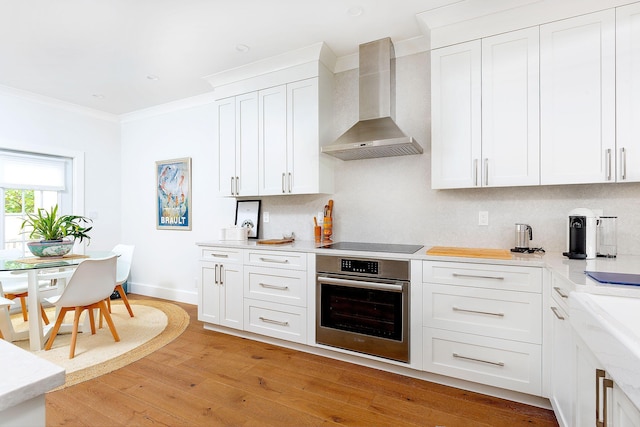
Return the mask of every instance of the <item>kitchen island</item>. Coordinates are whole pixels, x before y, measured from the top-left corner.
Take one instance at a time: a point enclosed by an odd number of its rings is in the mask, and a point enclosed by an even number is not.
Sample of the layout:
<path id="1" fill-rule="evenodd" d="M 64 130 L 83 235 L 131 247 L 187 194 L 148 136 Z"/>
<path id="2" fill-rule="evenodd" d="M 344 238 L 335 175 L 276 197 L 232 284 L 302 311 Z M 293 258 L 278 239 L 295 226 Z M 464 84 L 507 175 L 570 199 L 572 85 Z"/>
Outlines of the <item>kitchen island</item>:
<path id="1" fill-rule="evenodd" d="M 5 427 L 13 426 L 17 427 L 36 426 L 45 426 L 45 393 L 65 383 L 65 369 L 38 357 L 12 344 L 0 339 L 0 364 L 3 368 L 2 381 L 0 381 L 0 426 Z"/>

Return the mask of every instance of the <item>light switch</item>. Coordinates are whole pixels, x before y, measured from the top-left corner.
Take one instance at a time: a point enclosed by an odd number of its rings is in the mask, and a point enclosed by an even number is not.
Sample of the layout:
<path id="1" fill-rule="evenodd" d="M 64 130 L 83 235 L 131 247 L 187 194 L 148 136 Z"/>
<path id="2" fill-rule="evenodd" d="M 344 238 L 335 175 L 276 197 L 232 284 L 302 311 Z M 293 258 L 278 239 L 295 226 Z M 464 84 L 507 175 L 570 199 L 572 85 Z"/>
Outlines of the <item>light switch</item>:
<path id="1" fill-rule="evenodd" d="M 263 212 L 263 223 L 268 223 L 270 219 L 270 217 L 269 212 L 265 212 L 267 211 Z"/>
<path id="2" fill-rule="evenodd" d="M 488 226 L 489 220 L 489 215 L 488 211 L 479 211 L 478 224 L 480 226 Z"/>

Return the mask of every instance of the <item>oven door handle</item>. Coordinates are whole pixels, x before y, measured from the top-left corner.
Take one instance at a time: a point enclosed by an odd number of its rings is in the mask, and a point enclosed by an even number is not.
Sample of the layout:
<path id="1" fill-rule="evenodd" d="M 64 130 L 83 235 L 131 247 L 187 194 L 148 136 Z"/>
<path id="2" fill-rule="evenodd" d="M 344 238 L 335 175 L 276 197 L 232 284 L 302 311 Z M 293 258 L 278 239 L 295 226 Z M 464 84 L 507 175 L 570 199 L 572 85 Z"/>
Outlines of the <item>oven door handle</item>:
<path id="1" fill-rule="evenodd" d="M 335 278 L 324 276 L 318 276 L 318 282 L 349 287 L 365 288 L 369 289 L 390 291 L 397 292 L 403 292 L 403 287 L 401 284 L 397 284 L 375 283 L 371 282 L 361 281 L 346 279 Z"/>

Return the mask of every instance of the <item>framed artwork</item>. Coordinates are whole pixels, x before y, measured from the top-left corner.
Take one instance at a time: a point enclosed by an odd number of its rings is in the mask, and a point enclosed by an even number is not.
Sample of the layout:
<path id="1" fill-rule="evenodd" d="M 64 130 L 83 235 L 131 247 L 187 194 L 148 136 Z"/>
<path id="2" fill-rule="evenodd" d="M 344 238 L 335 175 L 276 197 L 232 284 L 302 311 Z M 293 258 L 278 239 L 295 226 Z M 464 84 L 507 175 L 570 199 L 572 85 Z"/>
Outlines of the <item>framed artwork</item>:
<path id="1" fill-rule="evenodd" d="M 243 200 L 241 201 L 237 201 L 236 212 L 236 220 L 235 225 L 249 228 L 248 239 L 258 239 L 259 235 L 259 228 L 260 208 L 261 200 Z"/>
<path id="2" fill-rule="evenodd" d="M 156 162 L 156 181 L 157 201 L 156 228 L 164 230 L 191 230 L 191 158 L 181 158 Z"/>

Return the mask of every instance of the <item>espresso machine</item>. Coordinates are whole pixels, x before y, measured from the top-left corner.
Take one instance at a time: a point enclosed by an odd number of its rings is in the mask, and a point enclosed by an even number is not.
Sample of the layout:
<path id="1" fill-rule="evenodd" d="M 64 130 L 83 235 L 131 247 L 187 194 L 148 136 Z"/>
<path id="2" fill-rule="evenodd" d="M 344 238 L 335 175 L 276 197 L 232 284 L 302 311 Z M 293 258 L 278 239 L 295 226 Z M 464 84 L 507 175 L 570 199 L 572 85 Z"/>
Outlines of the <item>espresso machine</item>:
<path id="1" fill-rule="evenodd" d="M 592 210 L 584 208 L 579 208 L 569 211 L 567 225 L 567 252 L 563 252 L 563 255 L 571 259 L 592 259 L 596 258 L 596 234 L 598 218 Z"/>

